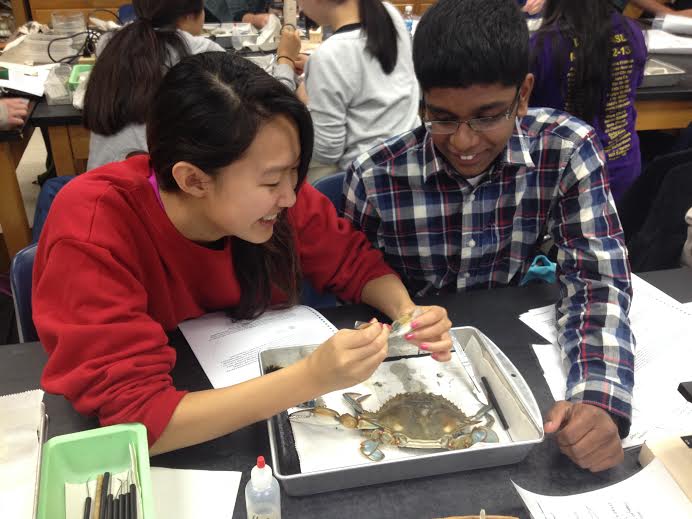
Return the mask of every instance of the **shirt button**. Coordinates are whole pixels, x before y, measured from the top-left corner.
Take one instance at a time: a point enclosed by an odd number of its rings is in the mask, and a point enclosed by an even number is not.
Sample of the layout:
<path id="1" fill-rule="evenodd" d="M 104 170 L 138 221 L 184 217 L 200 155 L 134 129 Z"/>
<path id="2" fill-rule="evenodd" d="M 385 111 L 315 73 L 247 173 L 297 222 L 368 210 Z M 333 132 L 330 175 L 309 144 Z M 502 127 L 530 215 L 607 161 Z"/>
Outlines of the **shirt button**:
<path id="1" fill-rule="evenodd" d="M 468 198 L 469 202 L 473 202 L 475 199 L 475 194 L 471 194 Z"/>
<path id="2" fill-rule="evenodd" d="M 464 277 L 466 278 L 470 278 L 471 274 L 470 272 L 465 272 Z"/>
<path id="3" fill-rule="evenodd" d="M 472 239 L 468 241 L 468 246 L 472 248 L 475 247 L 476 244 L 475 240 Z"/>

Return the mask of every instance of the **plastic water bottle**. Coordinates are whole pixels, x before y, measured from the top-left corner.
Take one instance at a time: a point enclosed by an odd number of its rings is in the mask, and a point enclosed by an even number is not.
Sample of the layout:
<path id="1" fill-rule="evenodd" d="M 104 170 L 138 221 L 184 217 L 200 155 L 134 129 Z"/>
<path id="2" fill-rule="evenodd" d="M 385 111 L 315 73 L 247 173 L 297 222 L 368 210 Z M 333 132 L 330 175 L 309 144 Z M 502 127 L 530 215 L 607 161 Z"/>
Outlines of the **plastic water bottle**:
<path id="1" fill-rule="evenodd" d="M 280 488 L 277 480 L 273 476 L 272 470 L 270 466 L 266 464 L 263 456 L 257 457 L 257 465 L 251 470 L 251 480 L 246 484 L 245 494 L 247 514 L 247 519 L 280 519 L 281 515 L 280 496 Z"/>
<path id="2" fill-rule="evenodd" d="M 404 18 L 405 26 L 410 35 L 413 33 L 413 5 L 406 5 L 404 11 Z"/>

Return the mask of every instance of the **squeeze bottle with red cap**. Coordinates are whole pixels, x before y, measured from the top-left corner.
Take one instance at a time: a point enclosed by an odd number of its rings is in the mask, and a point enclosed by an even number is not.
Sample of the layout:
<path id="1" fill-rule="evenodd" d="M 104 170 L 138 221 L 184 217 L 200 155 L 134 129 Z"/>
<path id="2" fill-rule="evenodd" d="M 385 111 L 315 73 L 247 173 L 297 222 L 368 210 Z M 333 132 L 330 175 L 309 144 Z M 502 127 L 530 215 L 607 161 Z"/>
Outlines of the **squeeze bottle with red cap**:
<path id="1" fill-rule="evenodd" d="M 251 478 L 246 485 L 245 494 L 247 514 L 248 519 L 280 519 L 281 515 L 280 496 L 280 488 L 278 482 L 273 476 L 272 470 L 270 466 L 266 464 L 263 456 L 259 456 L 257 460 L 257 465 L 251 470 Z"/>

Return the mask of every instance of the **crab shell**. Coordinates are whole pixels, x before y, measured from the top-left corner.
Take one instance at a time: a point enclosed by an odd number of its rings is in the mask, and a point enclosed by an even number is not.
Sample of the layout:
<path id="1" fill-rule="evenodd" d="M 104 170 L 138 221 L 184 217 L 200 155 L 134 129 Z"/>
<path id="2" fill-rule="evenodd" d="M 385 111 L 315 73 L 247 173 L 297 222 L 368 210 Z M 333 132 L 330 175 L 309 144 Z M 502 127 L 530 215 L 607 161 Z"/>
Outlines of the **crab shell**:
<path id="1" fill-rule="evenodd" d="M 379 410 L 372 413 L 366 412 L 361 418 L 372 423 L 382 429 L 397 437 L 405 437 L 405 446 L 411 448 L 441 448 L 441 440 L 458 434 L 466 428 L 479 423 L 479 421 L 468 417 L 454 404 L 442 396 L 428 393 L 403 393 L 393 397 L 383 404 Z"/>

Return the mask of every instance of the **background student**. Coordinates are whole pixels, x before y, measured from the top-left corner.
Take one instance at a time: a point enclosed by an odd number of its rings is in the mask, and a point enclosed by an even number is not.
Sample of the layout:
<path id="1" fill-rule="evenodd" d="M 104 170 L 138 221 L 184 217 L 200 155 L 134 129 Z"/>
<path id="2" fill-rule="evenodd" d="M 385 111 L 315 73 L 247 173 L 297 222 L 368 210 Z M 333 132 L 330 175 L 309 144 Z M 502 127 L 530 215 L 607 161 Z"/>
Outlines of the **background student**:
<path id="1" fill-rule="evenodd" d="M 692 16 L 692 0 L 676 0 L 668 3 L 673 5 L 671 6 L 656 0 L 607 0 L 621 12 L 630 4 L 642 9 L 651 15 L 658 16 L 664 16 L 668 14 L 672 14 L 686 16 Z M 533 15 L 541 11 L 546 0 L 517 0 L 520 5 L 525 4 L 523 10 Z"/>
<path id="2" fill-rule="evenodd" d="M 328 290 L 349 301 L 363 301 L 394 319 L 415 308 L 402 283 L 362 235 L 337 216 L 332 203 L 304 181 L 312 147 L 312 126 L 308 109 L 286 87 L 243 57 L 213 52 L 188 57 L 169 71 L 154 96 L 147 129 L 150 156 L 139 156 L 80 175 L 60 191 L 52 206 L 36 254 L 33 293 L 33 320 L 49 356 L 41 382 L 46 391 L 64 395 L 80 413 L 98 416 L 102 425 L 139 421 L 147 427 L 152 455 L 204 442 L 266 418 L 303 401 L 365 380 L 386 356 L 388 329 L 380 324 L 361 330 L 340 331 L 304 360 L 279 371 L 232 387 L 191 393 L 174 388 L 170 374 L 177 357 L 166 337 L 181 321 L 223 309 L 236 319 L 255 318 L 271 306 L 296 304 L 302 274 L 319 290 Z M 443 308 L 429 306 L 415 321 L 413 342 L 442 360 L 450 359 L 449 321 Z"/>
<path id="3" fill-rule="evenodd" d="M 266 13 L 271 2 L 268 0 L 206 0 L 206 9 L 211 15 L 213 21 L 220 22 L 239 22 L 254 23 L 254 17 L 245 17 L 248 15 Z M 262 20 L 262 17 L 257 20 Z"/>
<path id="4" fill-rule="evenodd" d="M 153 94 L 166 71 L 184 56 L 210 51 L 226 52 L 218 44 L 200 36 L 204 20 L 204 0 L 132 0 L 138 19 L 104 38 L 104 43 L 99 42 L 99 55 L 89 81 L 85 99 L 84 118 L 85 127 L 91 130 L 88 169 L 92 169 L 108 163 L 123 160 L 130 155 L 147 151 L 144 122 Z M 297 33 L 285 31 L 282 35 L 277 54 L 285 57 L 277 61 L 273 74 L 291 88 L 295 90 L 295 76 L 293 64 L 298 58 L 301 43 Z"/>
<path id="5" fill-rule="evenodd" d="M 600 472 L 621 462 L 624 457 L 620 439 L 629 433 L 634 364 L 634 340 L 627 317 L 632 293 L 624 238 L 607 184 L 602 149 L 593 129 L 563 111 L 527 108 L 534 80 L 529 71 L 529 36 L 526 21 L 514 0 L 441 0 L 424 14 L 415 32 L 414 67 L 424 95 L 425 125 L 388 141 L 358 158 L 346 172 L 344 215 L 363 231 L 414 293 L 429 294 L 516 285 L 524 278 L 547 232 L 557 247 L 560 295 L 556 305 L 557 340 L 569 364 L 565 400 L 556 403 L 546 414 L 545 433 L 553 434 L 561 450 L 582 468 Z"/>
<path id="6" fill-rule="evenodd" d="M 378 0 L 300 0 L 303 13 L 322 26 L 328 25 L 335 33 L 313 53 L 308 62 L 305 73 L 308 104 L 315 126 L 314 163 L 308 178 L 310 183 L 322 176 L 347 167 L 350 162 L 373 146 L 380 143 L 390 136 L 410 130 L 418 124 L 419 90 L 414 74 L 411 53 L 411 38 L 398 11 L 391 4 Z"/>
<path id="7" fill-rule="evenodd" d="M 639 138 L 635 130 L 636 122 L 635 96 L 642 81 L 647 54 L 646 46 L 642 32 L 637 23 L 623 16 L 606 0 L 547 0 L 543 10 L 544 21 L 540 29 L 531 36 L 531 70 L 536 80 L 530 102 L 532 106 L 553 108 L 571 113 L 594 127 L 606 154 L 610 187 L 615 201 L 619 202 L 624 194 L 641 172 Z"/>

